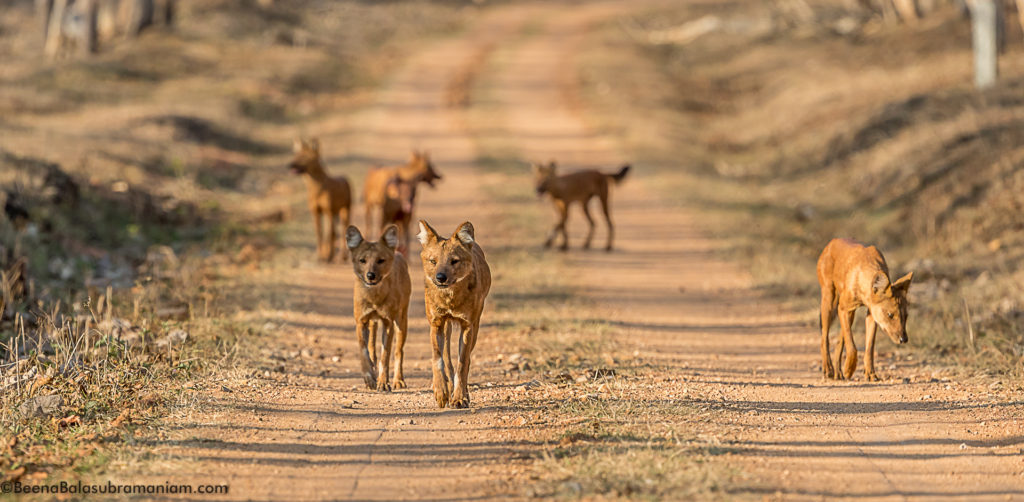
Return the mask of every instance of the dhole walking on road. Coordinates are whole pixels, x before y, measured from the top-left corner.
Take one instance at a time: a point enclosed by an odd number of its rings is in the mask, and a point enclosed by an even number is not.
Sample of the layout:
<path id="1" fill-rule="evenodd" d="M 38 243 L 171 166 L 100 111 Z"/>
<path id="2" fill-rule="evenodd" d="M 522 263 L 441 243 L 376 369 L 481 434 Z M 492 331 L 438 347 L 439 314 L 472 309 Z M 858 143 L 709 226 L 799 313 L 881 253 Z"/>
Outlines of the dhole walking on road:
<path id="1" fill-rule="evenodd" d="M 348 227 L 350 218 L 351 192 L 349 183 L 344 176 L 330 177 L 324 170 L 320 154 L 320 145 L 318 139 L 312 138 L 309 142 L 299 139 L 294 140 L 294 157 L 288 166 L 292 172 L 299 175 L 304 175 L 307 186 L 309 207 L 314 220 L 317 238 L 317 251 L 319 259 L 330 263 L 334 257 L 336 242 L 337 225 L 340 219 L 343 225 Z M 327 218 L 328 228 L 327 237 L 323 231 L 323 218 Z M 346 259 L 347 251 L 342 249 L 342 260 Z"/>
<path id="2" fill-rule="evenodd" d="M 385 391 L 406 387 L 403 374 L 404 345 L 406 340 L 408 321 L 408 309 L 411 292 L 411 281 L 406 260 L 403 255 L 396 253 L 398 242 L 398 228 L 390 224 L 384 231 L 379 242 L 367 242 L 355 226 L 348 226 L 346 233 L 346 244 L 351 252 L 354 271 L 357 279 L 354 284 L 354 316 L 361 353 L 361 368 L 367 388 Z M 374 358 L 377 327 L 381 328 L 381 350 L 378 358 Z M 390 385 L 388 381 L 389 365 L 393 349 L 395 360 L 394 378 Z"/>
<path id="3" fill-rule="evenodd" d="M 410 180 L 418 176 L 420 181 L 434 188 L 434 182 L 442 178 L 435 169 L 431 161 L 429 152 L 413 151 L 407 165 L 371 168 L 368 172 L 364 182 L 363 199 L 365 210 L 365 223 L 368 230 L 374 228 L 372 223 L 374 214 L 381 212 L 388 197 L 388 184 L 396 175 L 405 180 Z M 386 224 L 382 217 L 378 227 L 382 229 Z"/>
<path id="4" fill-rule="evenodd" d="M 438 407 L 443 408 L 447 405 L 457 408 L 469 407 L 468 377 L 472 352 L 476 344 L 484 303 L 491 284 L 490 271 L 482 249 L 475 240 L 474 228 L 470 222 L 463 222 L 449 239 L 443 239 L 426 221 L 420 220 L 419 240 L 422 245 L 421 258 L 425 276 L 425 304 L 433 352 L 431 363 L 433 374 L 432 386 Z M 453 324 L 459 325 L 461 333 L 458 357 L 459 365 L 456 373 L 451 361 L 450 344 Z"/>
<path id="5" fill-rule="evenodd" d="M 614 229 L 610 214 L 609 197 L 609 179 L 616 184 L 622 181 L 630 169 L 630 165 L 623 165 L 617 173 L 609 174 L 592 169 L 561 175 L 556 174 L 557 164 L 551 160 L 547 165 L 537 164 L 532 165 L 535 178 L 535 187 L 538 195 L 549 194 L 558 212 L 559 219 L 547 238 L 544 245 L 548 249 L 560 233 L 562 237 L 562 243 L 559 249 L 564 251 L 568 249 L 568 236 L 566 225 L 570 204 L 578 201 L 589 224 L 588 232 L 583 245 L 583 249 L 589 249 L 596 225 L 588 207 L 589 201 L 595 197 L 599 198 L 607 226 L 608 233 L 605 250 L 612 251 Z"/>
<path id="6" fill-rule="evenodd" d="M 877 328 L 879 324 L 894 343 L 901 344 L 907 341 L 906 327 L 908 303 L 906 298 L 912 279 L 913 271 L 890 283 L 888 267 L 882 254 L 873 246 L 867 246 L 848 239 L 833 239 L 825 248 L 817 261 L 817 275 L 821 290 L 821 304 L 820 309 L 822 370 L 826 378 L 851 379 L 857 366 L 857 352 L 852 333 L 852 325 L 856 309 L 863 306 L 867 307 L 866 324 L 865 375 L 867 380 L 875 382 L 879 379 L 874 370 L 874 341 Z M 837 310 L 841 336 L 834 363 L 830 359 L 828 334 L 833 317 Z M 847 356 L 840 372 L 840 362 L 844 349 Z"/>
<path id="7" fill-rule="evenodd" d="M 423 176 L 418 174 L 406 180 L 396 173 L 389 181 L 386 187 L 386 198 L 381 211 L 381 226 L 393 223 L 399 227 L 399 250 L 403 255 L 408 256 L 408 249 L 410 238 L 409 228 L 413 214 L 418 184 L 422 181 Z"/>

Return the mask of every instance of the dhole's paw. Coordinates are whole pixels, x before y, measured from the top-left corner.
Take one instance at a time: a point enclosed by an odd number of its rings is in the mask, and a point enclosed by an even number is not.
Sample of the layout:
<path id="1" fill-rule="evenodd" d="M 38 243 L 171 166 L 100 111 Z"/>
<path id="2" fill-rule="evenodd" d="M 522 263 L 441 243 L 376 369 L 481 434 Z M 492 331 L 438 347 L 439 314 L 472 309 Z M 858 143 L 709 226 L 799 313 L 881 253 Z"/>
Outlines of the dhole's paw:
<path id="1" fill-rule="evenodd" d="M 444 408 L 448 405 L 449 399 L 449 395 L 446 390 L 439 391 L 435 390 L 434 394 L 435 396 L 435 400 L 439 408 Z"/>
<path id="2" fill-rule="evenodd" d="M 612 246 L 608 245 L 605 249 L 606 252 L 612 252 L 613 250 Z"/>
<path id="3" fill-rule="evenodd" d="M 391 385 L 388 382 L 386 378 L 379 381 L 376 386 L 376 390 L 382 392 L 390 392 L 392 389 Z"/>
<path id="4" fill-rule="evenodd" d="M 376 388 L 377 384 L 375 376 L 371 373 L 364 373 L 364 383 L 366 384 L 367 388 L 372 390 Z"/>
<path id="5" fill-rule="evenodd" d="M 829 363 L 822 368 L 823 376 L 828 379 L 836 379 L 836 373 L 831 363 Z"/>
<path id="6" fill-rule="evenodd" d="M 567 252 L 568 250 L 569 249 L 567 244 L 562 244 L 564 245 L 559 246 L 558 250 L 561 252 Z"/>
<path id="7" fill-rule="evenodd" d="M 407 386 L 404 380 L 404 378 L 397 378 L 393 380 L 392 387 L 397 390 L 398 389 L 402 389 L 407 388 Z"/>
<path id="8" fill-rule="evenodd" d="M 544 248 L 547 249 L 551 247 L 553 243 L 551 240 L 547 240 L 549 241 L 545 241 L 545 242 L 543 245 Z"/>
<path id="9" fill-rule="evenodd" d="M 453 396 L 450 405 L 453 408 L 468 408 L 470 403 L 468 395 L 465 395 L 460 392 L 456 392 Z"/>
<path id="10" fill-rule="evenodd" d="M 870 382 L 876 382 L 881 380 L 876 373 L 872 372 L 870 372 L 866 374 L 866 380 Z"/>

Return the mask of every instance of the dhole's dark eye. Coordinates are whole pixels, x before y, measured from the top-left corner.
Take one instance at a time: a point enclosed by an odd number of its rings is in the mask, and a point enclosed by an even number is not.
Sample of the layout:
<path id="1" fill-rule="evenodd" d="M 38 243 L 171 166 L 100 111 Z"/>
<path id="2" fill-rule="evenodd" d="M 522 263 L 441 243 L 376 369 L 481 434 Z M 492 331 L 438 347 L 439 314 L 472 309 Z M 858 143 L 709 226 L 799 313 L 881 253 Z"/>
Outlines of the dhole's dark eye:
<path id="1" fill-rule="evenodd" d="M 430 259 L 429 261 L 432 265 L 436 265 L 437 264 L 437 260 L 435 259 Z"/>
<path id="2" fill-rule="evenodd" d="M 894 317 L 894 313 L 890 313 L 892 312 L 888 313 L 888 317 L 891 319 L 895 318 Z"/>
<path id="3" fill-rule="evenodd" d="M 453 259 L 450 261 L 451 265 L 455 265 L 459 263 L 459 260 L 457 259 Z"/>
<path id="4" fill-rule="evenodd" d="M 364 258 L 362 258 L 358 261 L 362 264 L 366 264 L 367 262 L 368 261 Z"/>
<path id="5" fill-rule="evenodd" d="M 376 263 L 379 264 L 381 264 L 385 262 L 385 259 L 383 258 L 379 258 Z"/>

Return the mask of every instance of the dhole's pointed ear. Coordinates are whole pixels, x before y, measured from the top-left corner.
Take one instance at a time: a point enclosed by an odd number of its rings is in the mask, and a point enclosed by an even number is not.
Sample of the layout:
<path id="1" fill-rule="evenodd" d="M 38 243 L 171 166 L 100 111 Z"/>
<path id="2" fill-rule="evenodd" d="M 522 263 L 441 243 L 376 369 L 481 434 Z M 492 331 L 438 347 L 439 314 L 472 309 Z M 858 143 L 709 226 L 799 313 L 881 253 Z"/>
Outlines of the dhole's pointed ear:
<path id="1" fill-rule="evenodd" d="M 414 148 L 411 152 L 410 157 L 410 161 L 415 161 L 419 159 L 421 155 L 419 151 L 415 149 Z"/>
<path id="2" fill-rule="evenodd" d="M 466 221 L 458 227 L 452 237 L 455 238 L 465 246 L 471 246 L 475 239 L 475 231 L 472 222 Z"/>
<path id="3" fill-rule="evenodd" d="M 398 237 L 398 230 L 397 226 L 393 224 L 389 224 L 382 233 L 381 239 L 384 244 L 388 247 L 392 249 L 397 249 L 399 244 Z"/>
<path id="4" fill-rule="evenodd" d="M 417 236 L 417 238 L 421 244 L 425 245 L 431 242 L 439 240 L 439 236 L 435 230 L 424 220 L 419 220 L 420 231 Z"/>
<path id="5" fill-rule="evenodd" d="M 314 137 L 309 140 L 308 144 L 310 149 L 314 152 L 318 154 L 320 153 L 320 143 L 318 138 Z"/>
<path id="6" fill-rule="evenodd" d="M 896 280 L 892 285 L 893 291 L 896 293 L 905 295 L 909 290 L 912 281 L 913 271 Z"/>
<path id="7" fill-rule="evenodd" d="M 293 142 L 293 151 L 294 153 L 298 153 L 302 151 L 305 145 L 301 138 L 296 137 Z"/>
<path id="8" fill-rule="evenodd" d="M 881 273 L 877 273 L 874 278 L 872 284 L 872 294 L 876 296 L 880 296 L 885 294 L 888 290 L 890 286 L 889 281 L 885 274 Z"/>
<path id="9" fill-rule="evenodd" d="M 553 173 L 555 172 L 557 168 L 557 164 L 555 160 L 553 159 L 549 161 L 548 166 L 549 170 Z"/>
<path id="10" fill-rule="evenodd" d="M 350 225 L 346 231 L 346 244 L 349 249 L 353 249 L 359 246 L 364 240 L 362 235 L 357 227 Z"/>

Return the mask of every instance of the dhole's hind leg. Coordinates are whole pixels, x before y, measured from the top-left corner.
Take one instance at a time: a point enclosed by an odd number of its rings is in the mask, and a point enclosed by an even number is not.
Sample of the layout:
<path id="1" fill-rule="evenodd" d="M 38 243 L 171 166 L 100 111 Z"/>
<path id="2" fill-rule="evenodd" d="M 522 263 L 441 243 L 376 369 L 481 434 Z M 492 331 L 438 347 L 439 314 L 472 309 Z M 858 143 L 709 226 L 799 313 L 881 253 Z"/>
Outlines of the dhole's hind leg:
<path id="1" fill-rule="evenodd" d="M 842 337 L 841 346 L 841 350 L 837 353 L 836 370 L 839 374 L 838 378 L 847 379 L 851 379 L 856 368 L 857 364 L 857 350 L 852 333 L 852 324 L 855 313 L 855 309 L 847 309 L 845 310 L 840 310 L 838 315 Z M 844 350 L 846 353 L 841 372 L 839 370 L 839 358 Z"/>
<path id="2" fill-rule="evenodd" d="M 328 226 L 329 224 L 327 241 L 325 242 L 326 248 L 326 262 L 332 262 L 334 258 L 336 247 L 337 234 L 338 216 L 337 214 L 329 214 L 328 217 Z"/>
<path id="3" fill-rule="evenodd" d="M 598 195 L 601 203 L 603 213 L 606 221 L 608 234 L 607 237 L 606 251 L 611 251 L 613 247 L 614 228 L 610 214 L 609 199 L 607 189 L 602 193 Z"/>
<path id="4" fill-rule="evenodd" d="M 821 292 L 820 317 L 822 370 L 825 378 L 837 378 L 835 368 L 832 363 L 829 342 L 829 332 L 836 306 L 834 290 L 831 284 L 823 286 Z M 840 341 L 840 351 L 842 346 Z"/>
<path id="5" fill-rule="evenodd" d="M 372 223 L 372 219 L 373 207 L 369 204 L 364 205 L 365 215 L 365 231 L 369 232 L 368 231 L 373 228 Z"/>
<path id="6" fill-rule="evenodd" d="M 338 214 L 338 219 L 340 219 L 342 229 L 347 229 L 350 224 L 350 209 L 346 207 L 340 210 Z M 347 245 L 342 245 L 340 248 L 340 258 L 342 262 L 348 261 L 348 249 Z M 334 247 L 334 243 L 332 239 L 332 250 Z"/>
<path id="7" fill-rule="evenodd" d="M 591 245 L 592 238 L 594 234 L 596 226 L 593 218 L 590 213 L 589 206 L 589 200 L 582 202 L 582 209 L 585 217 L 589 225 L 588 231 L 583 245 L 583 249 L 589 249 Z"/>

